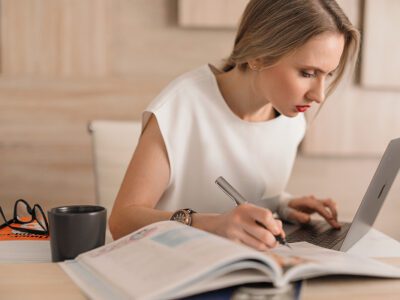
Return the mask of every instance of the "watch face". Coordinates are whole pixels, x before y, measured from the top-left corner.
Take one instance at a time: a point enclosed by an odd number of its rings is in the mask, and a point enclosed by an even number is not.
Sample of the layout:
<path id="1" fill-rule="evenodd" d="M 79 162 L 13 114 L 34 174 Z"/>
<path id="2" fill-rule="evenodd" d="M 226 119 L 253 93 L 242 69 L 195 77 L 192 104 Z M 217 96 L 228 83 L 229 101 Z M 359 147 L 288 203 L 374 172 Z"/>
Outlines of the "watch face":
<path id="1" fill-rule="evenodd" d="M 175 212 L 171 218 L 171 220 L 174 220 L 183 223 L 187 225 L 190 225 L 191 221 L 190 213 L 184 210 L 179 210 Z"/>

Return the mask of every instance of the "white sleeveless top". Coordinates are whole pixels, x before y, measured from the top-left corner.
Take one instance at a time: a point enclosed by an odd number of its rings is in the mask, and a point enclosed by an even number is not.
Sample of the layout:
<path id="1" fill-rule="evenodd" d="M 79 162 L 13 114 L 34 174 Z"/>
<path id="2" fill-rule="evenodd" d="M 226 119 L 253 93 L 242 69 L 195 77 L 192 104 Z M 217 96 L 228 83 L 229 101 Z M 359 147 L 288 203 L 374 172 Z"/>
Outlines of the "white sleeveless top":
<path id="1" fill-rule="evenodd" d="M 170 167 L 170 179 L 167 189 L 156 206 L 159 209 L 172 211 L 181 208 L 190 208 L 198 212 L 207 212 L 222 213 L 232 209 L 234 204 L 215 183 L 217 177 L 222 176 L 236 188 L 248 201 L 275 211 L 289 178 L 299 144 L 304 136 L 306 125 L 303 113 L 291 119 L 282 115 L 274 119 L 263 122 L 251 122 L 242 120 L 231 111 L 221 94 L 215 77 L 210 66 L 206 65 L 181 76 L 168 85 L 143 113 L 143 129 L 152 113 L 156 117 L 167 151 Z"/>

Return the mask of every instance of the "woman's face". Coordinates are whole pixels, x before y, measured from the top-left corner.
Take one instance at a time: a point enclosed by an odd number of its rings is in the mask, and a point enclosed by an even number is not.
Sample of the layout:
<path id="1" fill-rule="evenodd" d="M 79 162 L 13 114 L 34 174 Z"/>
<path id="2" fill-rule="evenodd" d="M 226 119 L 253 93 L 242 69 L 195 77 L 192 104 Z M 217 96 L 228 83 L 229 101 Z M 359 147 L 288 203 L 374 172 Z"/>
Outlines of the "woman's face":
<path id="1" fill-rule="evenodd" d="M 293 117 L 307 110 L 314 102 L 318 104 L 324 102 L 325 94 L 326 82 L 338 66 L 340 61 L 344 46 L 344 38 L 342 34 L 329 32 L 317 36 L 311 39 L 301 47 L 289 54 L 285 56 L 274 65 L 270 67 L 261 68 L 259 71 L 254 71 L 253 89 L 256 97 L 263 103 L 271 103 L 274 108 L 282 114 L 289 117 Z M 257 59 L 252 62 L 249 62 L 250 66 L 257 65 Z"/>

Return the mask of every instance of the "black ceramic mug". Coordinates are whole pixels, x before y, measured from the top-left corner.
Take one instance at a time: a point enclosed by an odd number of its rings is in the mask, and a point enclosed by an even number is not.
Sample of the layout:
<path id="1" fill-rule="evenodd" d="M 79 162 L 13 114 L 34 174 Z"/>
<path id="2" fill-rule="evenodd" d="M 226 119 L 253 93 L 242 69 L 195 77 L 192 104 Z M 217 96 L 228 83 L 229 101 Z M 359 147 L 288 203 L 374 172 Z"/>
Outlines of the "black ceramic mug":
<path id="1" fill-rule="evenodd" d="M 71 206 L 65 206 L 53 208 L 48 211 L 50 238 L 52 261 L 57 262 L 69 259 L 73 259 L 79 254 L 101 246 L 105 244 L 106 220 L 106 210 L 103 206 L 89 205 L 75 205 Z"/>

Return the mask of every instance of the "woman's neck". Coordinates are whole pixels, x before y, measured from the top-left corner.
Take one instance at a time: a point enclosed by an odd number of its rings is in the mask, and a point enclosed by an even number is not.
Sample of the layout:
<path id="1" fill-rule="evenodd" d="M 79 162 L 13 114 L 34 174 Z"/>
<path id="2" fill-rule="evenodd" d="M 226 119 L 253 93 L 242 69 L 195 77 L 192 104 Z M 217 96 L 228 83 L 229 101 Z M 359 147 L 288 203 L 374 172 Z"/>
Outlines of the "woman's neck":
<path id="1" fill-rule="evenodd" d="M 253 83 L 255 74 L 253 71 L 240 71 L 237 67 L 228 72 L 216 74 L 216 77 L 220 91 L 226 103 L 235 115 L 244 120 L 252 122 L 260 122 L 270 120 L 276 117 L 275 112 L 271 104 L 264 99 L 257 97 L 256 91 Z"/>

